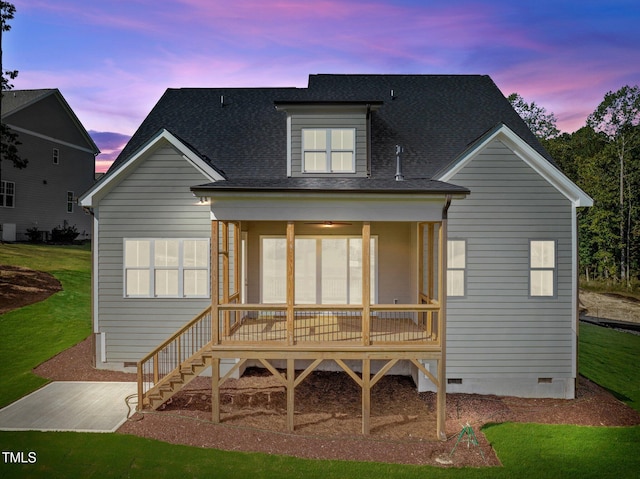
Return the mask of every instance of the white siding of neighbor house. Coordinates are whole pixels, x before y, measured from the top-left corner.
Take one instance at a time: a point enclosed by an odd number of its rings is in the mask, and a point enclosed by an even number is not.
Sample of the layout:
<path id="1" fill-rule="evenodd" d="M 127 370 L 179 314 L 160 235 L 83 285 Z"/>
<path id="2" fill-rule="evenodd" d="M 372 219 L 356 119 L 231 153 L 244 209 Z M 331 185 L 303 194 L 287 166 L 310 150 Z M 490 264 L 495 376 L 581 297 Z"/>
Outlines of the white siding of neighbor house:
<path id="1" fill-rule="evenodd" d="M 208 205 L 196 205 L 197 201 L 190 190 L 190 186 L 209 181 L 170 146 L 158 150 L 101 199 L 97 209 L 99 229 L 98 242 L 98 333 L 106 333 L 106 359 L 108 363 L 134 362 L 140 359 L 210 304 L 210 299 L 123 298 L 123 238 L 210 238 L 211 221 Z"/>
<path id="2" fill-rule="evenodd" d="M 572 207 L 570 202 L 500 141 L 495 140 L 449 181 L 468 188 L 472 193 L 463 201 L 453 202 L 449 211 L 448 238 L 467 240 L 466 296 L 462 298 L 449 298 L 447 302 L 447 378 L 461 379 L 469 384 L 492 383 L 497 394 L 531 394 L 517 388 L 536 389 L 539 378 L 552 378 L 568 384 L 574 376 L 574 343 L 572 300 Z M 531 239 L 556 240 L 556 296 L 547 298 L 531 298 L 529 294 L 529 243 Z M 467 390 L 465 386 L 448 386 L 448 391 Z M 529 381 L 530 385 L 522 386 L 519 380 Z"/>

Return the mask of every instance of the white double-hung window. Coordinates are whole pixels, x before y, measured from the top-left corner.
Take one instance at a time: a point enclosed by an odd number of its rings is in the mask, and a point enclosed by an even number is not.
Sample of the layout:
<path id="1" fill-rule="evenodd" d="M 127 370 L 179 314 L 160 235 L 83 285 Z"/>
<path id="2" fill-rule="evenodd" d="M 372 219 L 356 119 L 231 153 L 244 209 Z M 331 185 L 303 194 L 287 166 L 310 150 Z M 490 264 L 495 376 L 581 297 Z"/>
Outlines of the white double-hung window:
<path id="1" fill-rule="evenodd" d="M 302 151 L 303 171 L 314 173 L 350 173 L 355 172 L 355 128 L 311 128 L 302 130 Z"/>
<path id="2" fill-rule="evenodd" d="M 553 297 L 556 293 L 555 283 L 556 271 L 556 242 L 552 240 L 530 240 L 530 297 Z"/>
<path id="3" fill-rule="evenodd" d="M 452 297 L 461 297 L 465 296 L 466 253 L 466 240 L 449 240 L 447 243 L 447 296 Z"/>
<path id="4" fill-rule="evenodd" d="M 194 297 L 209 297 L 210 256 L 209 239 L 124 239 L 124 297 L 160 297 L 171 298 Z"/>

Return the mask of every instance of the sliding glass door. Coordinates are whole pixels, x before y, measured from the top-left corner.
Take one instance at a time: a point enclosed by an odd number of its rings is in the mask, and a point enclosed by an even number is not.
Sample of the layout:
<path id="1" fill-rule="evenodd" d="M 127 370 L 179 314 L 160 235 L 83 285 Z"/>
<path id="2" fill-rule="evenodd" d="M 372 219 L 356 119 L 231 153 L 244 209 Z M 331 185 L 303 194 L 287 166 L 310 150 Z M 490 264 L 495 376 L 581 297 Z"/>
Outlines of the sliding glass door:
<path id="1" fill-rule="evenodd" d="M 295 238 L 295 303 L 300 304 L 362 304 L 362 237 L 332 236 L 303 236 Z M 282 237 L 265 237 L 261 237 L 261 267 L 262 303 L 286 303 L 286 239 Z M 376 298 L 377 244 L 376 237 L 371 237 L 371 298 L 374 303 Z"/>

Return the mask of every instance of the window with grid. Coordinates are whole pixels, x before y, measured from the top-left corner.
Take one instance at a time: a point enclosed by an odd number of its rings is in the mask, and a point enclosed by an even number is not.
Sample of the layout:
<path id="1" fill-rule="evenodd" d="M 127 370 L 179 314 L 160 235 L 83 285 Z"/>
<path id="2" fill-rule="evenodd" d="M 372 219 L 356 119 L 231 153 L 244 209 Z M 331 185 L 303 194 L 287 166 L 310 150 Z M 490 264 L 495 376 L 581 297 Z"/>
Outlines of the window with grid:
<path id="1" fill-rule="evenodd" d="M 351 128 L 344 128 L 340 129 L 302 129 L 302 147 L 303 171 L 315 173 L 340 173 L 355 172 L 355 129 Z"/>
<path id="2" fill-rule="evenodd" d="M 461 297 L 465 296 L 466 257 L 466 240 L 449 240 L 447 243 L 447 296 L 452 297 Z"/>
<path id="3" fill-rule="evenodd" d="M 188 297 L 209 297 L 210 252 L 208 239 L 124 239 L 124 297 L 165 297 L 169 298 Z"/>
<path id="4" fill-rule="evenodd" d="M 74 209 L 74 195 L 73 191 L 68 191 L 67 194 L 67 212 L 69 213 L 73 213 Z"/>
<path id="5" fill-rule="evenodd" d="M 555 296 L 556 256 L 556 242 L 552 240 L 530 240 L 530 296 L 535 297 L 551 297 Z"/>
<path id="6" fill-rule="evenodd" d="M 0 207 L 4 207 L 11 208 L 15 207 L 15 182 L 1 180 L 0 185 Z"/>
<path id="7" fill-rule="evenodd" d="M 53 157 L 53 164 L 59 164 L 60 155 L 59 150 L 58 148 L 53 148 L 52 159 Z"/>

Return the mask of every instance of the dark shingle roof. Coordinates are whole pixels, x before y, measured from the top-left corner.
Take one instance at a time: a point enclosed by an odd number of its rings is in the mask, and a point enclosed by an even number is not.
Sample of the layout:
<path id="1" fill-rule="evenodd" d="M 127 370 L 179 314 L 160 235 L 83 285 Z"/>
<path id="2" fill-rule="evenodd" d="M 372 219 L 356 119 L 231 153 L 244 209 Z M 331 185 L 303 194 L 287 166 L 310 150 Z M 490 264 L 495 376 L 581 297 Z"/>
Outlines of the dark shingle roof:
<path id="1" fill-rule="evenodd" d="M 473 143 L 498 124 L 505 124 L 551 162 L 550 157 L 489 77 L 481 75 L 325 75 L 310 75 L 308 88 L 243 88 L 169 89 L 158 102 L 112 166 L 112 170 L 125 160 L 160 129 L 165 128 L 182 139 L 227 177 L 226 187 L 248 188 L 271 187 L 312 189 L 325 187 L 325 180 L 286 178 L 286 114 L 275 110 L 274 103 L 325 102 L 377 102 L 378 106 L 371 119 L 372 162 L 371 179 L 329 179 L 335 188 L 396 189 L 408 190 L 430 188 L 441 191 L 444 186 L 429 181 L 433 175 L 451 163 Z M 395 148 L 398 144 L 403 146 L 403 173 L 408 182 L 401 186 L 393 180 L 396 168 Z"/>

